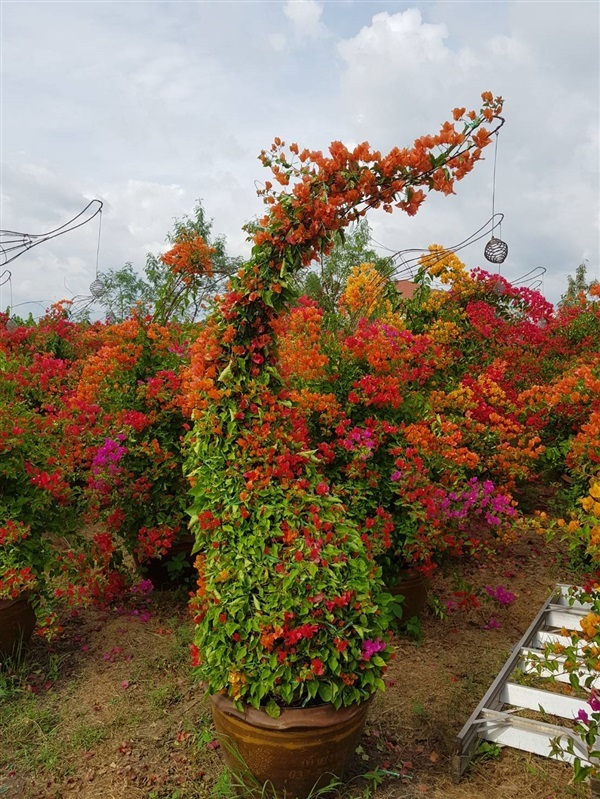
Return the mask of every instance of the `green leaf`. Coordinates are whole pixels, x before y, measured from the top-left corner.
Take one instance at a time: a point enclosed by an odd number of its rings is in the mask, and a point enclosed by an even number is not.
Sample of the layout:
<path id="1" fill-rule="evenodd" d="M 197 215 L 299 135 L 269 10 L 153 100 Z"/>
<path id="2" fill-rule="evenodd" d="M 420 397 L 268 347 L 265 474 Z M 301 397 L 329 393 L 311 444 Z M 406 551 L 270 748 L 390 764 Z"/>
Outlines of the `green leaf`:
<path id="1" fill-rule="evenodd" d="M 270 698 L 265 706 L 264 710 L 267 714 L 273 718 L 277 718 L 280 716 L 281 710 L 273 698 Z"/>
<path id="2" fill-rule="evenodd" d="M 325 702 L 331 702 L 332 698 L 332 689 L 330 685 L 326 684 L 321 684 L 318 689 L 319 697 Z"/>

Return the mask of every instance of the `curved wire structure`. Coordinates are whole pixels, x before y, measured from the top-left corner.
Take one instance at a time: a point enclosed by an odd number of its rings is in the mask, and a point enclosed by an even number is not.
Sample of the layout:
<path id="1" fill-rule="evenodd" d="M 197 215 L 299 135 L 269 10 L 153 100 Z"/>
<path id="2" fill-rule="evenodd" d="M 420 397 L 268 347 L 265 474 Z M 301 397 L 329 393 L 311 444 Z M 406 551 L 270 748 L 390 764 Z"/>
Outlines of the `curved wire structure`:
<path id="1" fill-rule="evenodd" d="M 391 252 L 390 260 L 398 263 L 393 272 L 394 279 L 414 279 L 421 258 L 430 252 L 428 248 L 415 248 L 393 251 L 373 239 L 376 245 Z M 496 213 L 470 236 L 453 246 L 442 249 L 439 253 L 440 258 L 449 254 L 453 254 L 485 238 L 501 225 L 505 215 L 501 213 Z"/>
<path id="2" fill-rule="evenodd" d="M 539 266 L 532 269 L 517 279 L 511 281 L 513 285 L 527 285 L 531 288 L 533 283 L 539 282 L 543 283 L 543 278 L 547 271 L 545 267 Z"/>
<path id="3" fill-rule="evenodd" d="M 5 266 L 36 246 L 85 225 L 102 212 L 103 204 L 102 200 L 94 199 L 77 215 L 62 225 L 48 232 L 39 234 L 30 234 L 7 230 L 0 230 L 0 267 Z"/>

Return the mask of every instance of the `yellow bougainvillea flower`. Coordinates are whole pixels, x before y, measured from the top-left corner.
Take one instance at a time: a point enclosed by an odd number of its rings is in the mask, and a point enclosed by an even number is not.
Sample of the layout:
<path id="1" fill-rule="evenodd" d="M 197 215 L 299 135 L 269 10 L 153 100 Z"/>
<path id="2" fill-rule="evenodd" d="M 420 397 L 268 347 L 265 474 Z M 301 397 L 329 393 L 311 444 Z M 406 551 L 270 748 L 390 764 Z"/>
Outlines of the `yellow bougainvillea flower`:
<path id="1" fill-rule="evenodd" d="M 597 482 L 595 480 L 589 491 L 590 496 L 594 498 L 596 500 L 600 500 L 600 482 Z"/>
<path id="2" fill-rule="evenodd" d="M 594 499 L 590 496 L 586 496 L 580 500 L 581 504 L 583 508 L 586 512 L 590 512 L 595 504 Z"/>
<path id="3" fill-rule="evenodd" d="M 592 640 L 598 632 L 598 626 L 600 623 L 600 615 L 589 613 L 585 618 L 580 621 L 580 625 L 583 631 L 585 636 L 588 640 Z"/>
<path id="4" fill-rule="evenodd" d="M 241 695 L 241 686 L 247 682 L 246 677 L 241 672 L 231 671 L 229 674 L 229 682 L 233 689 L 233 699 L 238 700 Z"/>
<path id="5" fill-rule="evenodd" d="M 592 528 L 590 535 L 590 545 L 596 545 L 600 544 L 600 525 L 596 525 L 596 526 Z"/>

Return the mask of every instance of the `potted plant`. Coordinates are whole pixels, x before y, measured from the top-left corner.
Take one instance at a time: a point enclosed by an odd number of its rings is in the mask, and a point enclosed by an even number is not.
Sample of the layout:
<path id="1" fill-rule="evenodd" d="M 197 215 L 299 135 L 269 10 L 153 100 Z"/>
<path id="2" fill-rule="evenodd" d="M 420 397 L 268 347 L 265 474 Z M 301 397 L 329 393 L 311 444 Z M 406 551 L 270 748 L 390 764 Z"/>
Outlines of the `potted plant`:
<path id="1" fill-rule="evenodd" d="M 0 528 L 0 659 L 17 655 L 21 649 L 30 639 L 36 624 L 36 616 L 30 600 L 38 587 L 37 571 L 34 566 L 38 553 L 32 550 L 28 528 L 22 524 L 7 520 Z"/>
<path id="2" fill-rule="evenodd" d="M 51 575 L 55 573 L 58 540 L 74 529 L 77 517 L 77 508 L 71 483 L 70 459 L 62 457 L 63 428 L 59 419 L 60 393 L 55 385 L 56 395 L 50 403 L 50 390 L 44 397 L 43 388 L 54 380 L 61 367 L 61 361 L 47 354 L 36 353 L 32 356 L 28 349 L 23 347 L 14 351 L 4 342 L 0 342 L 0 370 L 3 376 L 0 386 L 0 612 L 4 615 L 0 625 L 4 632 L 0 647 L 4 655 L 9 654 L 18 646 L 18 639 L 30 636 L 35 622 L 32 606 L 38 616 L 39 631 L 50 635 L 56 627 L 56 618 L 52 610 L 53 602 Z"/>
<path id="3" fill-rule="evenodd" d="M 332 143 L 329 156 L 285 145 L 279 139 L 260 157 L 284 190 L 277 193 L 269 180 L 261 192 L 270 211 L 251 230 L 254 242 L 251 258 L 240 270 L 193 346 L 186 388 L 195 423 L 187 438 L 185 470 L 191 484 L 191 527 L 197 538 L 198 593 L 194 601 L 197 629 L 193 653 L 196 673 L 214 699 L 215 721 L 230 745 L 235 745 L 255 776 L 266 777 L 249 751 L 257 719 L 261 730 L 272 730 L 271 719 L 281 719 L 279 743 L 268 761 L 273 764 L 290 750 L 295 761 L 284 776 L 267 774 L 276 790 L 302 797 L 329 772 L 341 776 L 343 762 L 325 762 L 326 740 L 309 721 L 313 771 L 308 775 L 301 760 L 307 750 L 296 739 L 297 715 L 325 712 L 332 721 L 328 728 L 334 739 L 346 712 L 363 714 L 366 700 L 384 685 L 382 678 L 390 652 L 385 633 L 391 617 L 392 598 L 384 589 L 380 571 L 340 497 L 340 489 L 323 478 L 318 455 L 311 447 L 306 423 L 280 378 L 274 327 L 294 297 L 294 274 L 332 246 L 332 234 L 365 213 L 367 207 L 396 205 L 413 214 L 430 189 L 450 193 L 454 182 L 470 170 L 491 138 L 483 124 L 501 109 L 501 100 L 486 92 L 481 114 L 454 109 L 462 130 L 447 122 L 438 136 L 420 138 L 411 150 L 394 150 L 384 158 L 364 144 L 350 151 L 339 142 Z M 357 732 L 344 730 L 351 751 Z"/>

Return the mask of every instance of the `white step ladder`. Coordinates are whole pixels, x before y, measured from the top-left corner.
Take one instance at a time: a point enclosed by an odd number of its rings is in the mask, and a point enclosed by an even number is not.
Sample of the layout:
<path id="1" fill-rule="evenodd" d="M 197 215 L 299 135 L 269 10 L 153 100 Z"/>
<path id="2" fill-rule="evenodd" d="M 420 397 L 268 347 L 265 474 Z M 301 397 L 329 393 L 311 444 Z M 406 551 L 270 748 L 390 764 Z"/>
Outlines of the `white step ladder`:
<path id="1" fill-rule="evenodd" d="M 535 661 L 542 658 L 544 646 L 550 641 L 570 645 L 570 638 L 561 636 L 560 630 L 580 630 L 580 622 L 590 610 L 590 606 L 577 603 L 569 604 L 568 593 L 570 586 L 559 583 L 513 651 L 487 692 L 458 735 L 455 755 L 452 760 L 452 776 L 454 782 L 458 782 L 475 753 L 479 742 L 483 740 L 572 763 L 575 757 L 569 753 L 553 755 L 550 741 L 555 738 L 572 739 L 575 753 L 585 765 L 589 764 L 587 745 L 572 729 L 543 720 L 546 714 L 570 720 L 574 719 L 581 709 L 590 711 L 586 700 L 520 684 L 510 679 L 515 669 L 549 678 L 554 673 L 536 668 Z M 532 719 L 514 715 L 524 709 L 536 712 L 538 717 Z M 569 674 L 558 673 L 553 676 L 556 681 L 569 683 Z M 579 675 L 582 680 L 591 675 L 582 664 Z M 592 684 L 600 688 L 600 674 Z M 592 796 L 600 796 L 595 793 L 594 783 Z"/>

